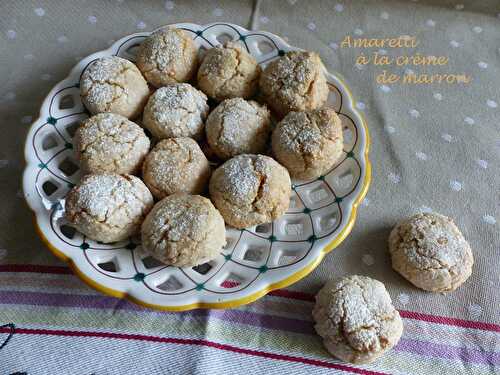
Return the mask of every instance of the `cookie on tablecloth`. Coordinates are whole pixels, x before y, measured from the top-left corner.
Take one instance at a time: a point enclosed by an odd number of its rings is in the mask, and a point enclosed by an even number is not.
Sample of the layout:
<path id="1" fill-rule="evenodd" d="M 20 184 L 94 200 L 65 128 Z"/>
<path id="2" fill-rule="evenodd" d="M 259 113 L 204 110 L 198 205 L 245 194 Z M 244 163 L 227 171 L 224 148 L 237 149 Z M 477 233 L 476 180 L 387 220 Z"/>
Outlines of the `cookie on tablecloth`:
<path id="1" fill-rule="evenodd" d="M 332 280 L 326 283 L 316 296 L 316 303 L 313 310 L 316 332 L 323 338 L 323 342 L 327 350 L 334 356 L 344 361 L 359 364 L 364 364 L 372 362 L 396 345 L 403 333 L 403 322 L 397 310 L 393 307 L 391 299 L 383 283 L 368 277 L 354 275 Z"/>
<path id="2" fill-rule="evenodd" d="M 436 213 L 420 213 L 398 223 L 392 231 L 389 238 L 389 251 L 391 255 L 393 268 L 414 285 L 422 289 L 433 292 L 444 292 L 453 291 L 466 281 L 472 272 L 473 256 L 471 248 L 458 228 L 450 218 Z"/>

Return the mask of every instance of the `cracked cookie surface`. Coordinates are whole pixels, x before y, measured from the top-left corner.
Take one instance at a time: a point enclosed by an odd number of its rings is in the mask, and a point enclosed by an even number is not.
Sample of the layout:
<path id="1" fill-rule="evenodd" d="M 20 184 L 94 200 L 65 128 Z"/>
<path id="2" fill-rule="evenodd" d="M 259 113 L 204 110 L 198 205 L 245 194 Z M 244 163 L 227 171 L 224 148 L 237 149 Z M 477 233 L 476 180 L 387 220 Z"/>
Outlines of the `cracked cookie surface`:
<path id="1" fill-rule="evenodd" d="M 293 178 L 302 179 L 310 179 L 318 177 L 328 171 L 341 157 L 343 149 L 343 140 L 341 120 L 333 109 L 328 108 L 303 112 L 289 112 L 283 120 L 279 122 L 273 132 L 272 139 L 272 146 L 273 154 L 280 163 L 286 167 Z"/>
<path id="2" fill-rule="evenodd" d="M 326 283 L 316 296 L 316 303 L 313 310 L 316 332 L 323 338 L 323 342 L 327 350 L 333 355 L 343 361 L 360 364 L 373 362 L 387 351 L 397 344 L 402 334 L 403 328 L 402 320 L 397 310 L 393 307 L 391 299 L 382 283 L 369 277 L 353 275 L 332 280 Z"/>
<path id="3" fill-rule="evenodd" d="M 202 264 L 216 257 L 222 250 L 226 242 L 224 221 L 221 215 L 208 199 L 197 195 L 179 193 L 168 196 L 156 204 L 143 222 L 141 231 L 143 248 L 155 258 L 169 265 L 180 267 L 190 267 Z"/>
<path id="4" fill-rule="evenodd" d="M 190 138 L 184 137 L 182 138 L 171 138 L 160 141 L 147 156 L 143 165 L 143 178 L 145 183 L 156 198 L 161 199 L 171 194 L 183 192 L 193 194 L 200 194 L 204 192 L 211 174 L 211 167 L 206 157 L 196 142 Z"/>
<path id="5" fill-rule="evenodd" d="M 257 154 L 266 152 L 267 145 L 272 127 L 270 113 L 266 106 L 263 106 L 254 101 L 247 101 L 241 98 L 226 99 L 218 105 L 209 115 L 206 122 L 206 129 L 207 140 L 211 149 L 220 159 L 225 160 L 240 154 Z"/>
<path id="6" fill-rule="evenodd" d="M 108 112 L 116 113 L 124 116 L 128 118 L 136 118 L 142 111 L 150 93 L 147 83 L 136 66 L 131 62 L 125 59 L 115 56 L 109 56 L 98 59 L 90 64 L 83 73 L 80 82 L 80 92 L 82 100 L 87 109 L 93 114 Z"/>
<path id="7" fill-rule="evenodd" d="M 245 154 L 234 157 L 223 164 L 212 174 L 209 185 L 210 197 L 223 216 L 226 223 L 236 228 L 244 228 L 273 221 L 285 213 L 289 205 L 291 190 L 291 181 L 287 170 L 273 159 L 266 156 Z"/>
<path id="8" fill-rule="evenodd" d="M 206 95 L 189 84 L 185 83 L 180 83 L 159 88 L 149 99 L 144 111 L 143 118 L 143 124 L 156 138 L 161 139 L 176 137 L 189 137 L 198 140 L 202 139 L 204 134 L 204 121 L 206 120 L 209 110 Z"/>
<path id="9" fill-rule="evenodd" d="M 145 216 L 153 206 L 153 198 L 150 192 L 141 180 L 135 176 L 106 173 L 85 175 L 81 180 L 66 196 L 65 213 L 67 219 L 77 230 L 94 240 L 108 243 L 123 240 L 138 233 L 142 222 Z"/>
<path id="10" fill-rule="evenodd" d="M 409 281 L 419 288 L 433 292 L 444 292 L 453 291 L 463 283 L 472 274 L 473 256 L 471 248 L 458 228 L 450 218 L 436 213 L 421 213 L 404 220 L 395 226 L 389 237 L 389 251 L 391 255 L 393 268 Z"/>
<path id="11" fill-rule="evenodd" d="M 261 69 L 256 60 L 249 53 L 244 50 L 244 46 L 236 42 L 228 42 L 223 47 L 219 46 L 208 50 L 201 63 L 197 76 L 199 88 L 210 97 L 218 101 L 230 98 L 241 97 L 246 99 L 252 97 L 256 92 Z"/>
<path id="12" fill-rule="evenodd" d="M 316 109 L 322 106 L 326 102 L 329 91 L 324 72 L 324 67 L 318 54 L 313 52 L 301 51 L 293 51 L 287 53 L 283 56 L 269 63 L 260 76 L 259 86 L 267 103 L 281 118 L 291 111 L 303 111 Z"/>
<path id="13" fill-rule="evenodd" d="M 175 83 L 188 81 L 192 78 L 196 71 L 198 63 L 197 58 L 198 51 L 196 46 L 192 39 L 185 31 L 170 27 L 161 29 L 153 33 L 143 41 L 139 49 L 136 62 L 139 69 L 146 78 L 149 83 L 156 87 L 160 87 Z"/>
<path id="14" fill-rule="evenodd" d="M 120 174 L 134 174 L 139 171 L 143 160 L 149 150 L 150 144 L 150 140 L 145 134 L 143 129 L 139 126 L 125 117 L 117 114 L 109 113 L 102 113 L 91 117 L 83 122 L 77 130 L 74 137 L 74 143 L 77 156 L 80 162 L 80 167 L 84 173 L 112 172 Z"/>

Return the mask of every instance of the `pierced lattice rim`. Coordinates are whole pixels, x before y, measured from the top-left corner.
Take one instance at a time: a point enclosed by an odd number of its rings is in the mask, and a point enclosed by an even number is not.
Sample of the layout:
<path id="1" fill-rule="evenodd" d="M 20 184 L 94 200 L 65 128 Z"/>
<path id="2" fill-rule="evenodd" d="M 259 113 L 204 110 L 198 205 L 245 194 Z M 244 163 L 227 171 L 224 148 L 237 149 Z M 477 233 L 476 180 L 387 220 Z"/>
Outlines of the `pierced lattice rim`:
<path id="1" fill-rule="evenodd" d="M 330 187 L 340 212 L 340 220 L 332 232 L 322 237 L 315 238 L 313 219 L 306 204 L 302 214 L 310 217 L 313 234 L 310 248 L 304 256 L 293 263 L 282 266 L 268 268 L 267 263 L 272 252 L 272 241 L 287 242 L 283 240 L 277 240 L 274 234 L 274 222 L 271 226 L 271 235 L 267 238 L 271 244 L 266 262 L 255 278 L 242 289 L 215 292 L 216 296 L 208 296 L 210 290 L 203 288 L 203 284 L 196 284 L 188 293 L 196 289 L 198 293 L 185 298 L 187 292 L 161 295 L 151 298 L 144 289 L 138 288 L 139 281 L 146 285 L 143 279 L 151 275 L 139 272 L 136 266 L 134 249 L 132 248 L 132 261 L 137 272 L 134 277 L 113 279 L 110 275 L 97 269 L 87 257 L 88 243 L 84 249 L 85 238 L 81 246 L 85 257 L 68 247 L 53 227 L 53 216 L 59 214 L 63 197 L 58 197 L 56 202 L 48 205 L 37 184 L 38 178 L 44 169 L 50 170 L 47 165 L 60 154 L 69 153 L 70 143 L 56 125 L 57 121 L 72 116 L 80 116 L 85 114 L 83 106 L 79 102 L 73 108 L 74 112 L 67 113 L 59 111 L 60 117 L 53 117 L 53 106 L 65 99 L 57 96 L 64 90 L 77 91 L 81 73 L 87 65 L 95 59 L 103 56 L 114 55 L 130 58 L 127 51 L 150 33 L 140 32 L 123 38 L 114 43 L 109 49 L 95 53 L 85 58 L 74 67 L 67 78 L 56 85 L 43 102 L 39 117 L 32 126 L 28 134 L 25 147 L 26 166 L 23 178 L 23 186 L 27 202 L 35 214 L 37 229 L 41 237 L 54 254 L 68 263 L 76 274 L 89 285 L 102 292 L 120 298 L 127 298 L 141 305 L 160 309 L 177 311 L 198 308 L 230 308 L 254 301 L 272 290 L 285 287 L 301 279 L 315 268 L 326 254 L 341 243 L 349 233 L 355 221 L 357 208 L 367 192 L 371 177 L 371 166 L 368 158 L 369 144 L 369 136 L 367 127 L 362 116 L 355 108 L 354 100 L 348 88 L 339 76 L 327 73 L 327 77 L 332 89 L 337 91 L 340 101 L 338 112 L 348 118 L 354 127 L 356 139 L 346 156 L 334 169 L 341 166 L 349 157 L 355 160 L 359 168 L 359 176 L 352 190 L 343 197 L 338 197 Z M 257 40 L 263 41 L 276 49 L 275 55 L 270 51 L 256 57 L 259 63 L 266 63 L 284 52 L 299 49 L 289 45 L 279 37 L 267 32 L 252 32 L 236 25 L 225 23 L 216 23 L 202 26 L 187 23 L 173 25 L 193 33 L 194 39 L 200 38 L 209 44 L 218 43 L 217 37 L 223 34 L 239 38 L 251 54 L 258 45 Z M 39 157 L 35 143 L 37 134 L 43 126 L 53 125 L 64 142 L 64 147 L 46 163 Z M 294 192 L 300 197 L 295 189 L 318 181 L 320 179 L 303 184 L 294 185 Z M 235 261 L 230 257 L 239 244 L 235 244 L 226 262 Z M 254 229 L 244 231 L 258 236 Z M 333 170 L 324 177 L 335 174 Z M 127 248 L 127 244 L 122 244 L 121 249 Z M 211 278 L 223 268 L 221 266 Z M 321 210 L 324 206 L 312 210 Z M 89 260 L 86 265 L 83 258 Z M 297 211 L 291 214 L 300 215 Z M 77 173 L 73 178 L 78 179 Z M 68 184 L 72 183 L 68 177 Z M 342 212 L 341 205 L 345 206 Z M 141 275 L 137 281 L 137 275 Z"/>

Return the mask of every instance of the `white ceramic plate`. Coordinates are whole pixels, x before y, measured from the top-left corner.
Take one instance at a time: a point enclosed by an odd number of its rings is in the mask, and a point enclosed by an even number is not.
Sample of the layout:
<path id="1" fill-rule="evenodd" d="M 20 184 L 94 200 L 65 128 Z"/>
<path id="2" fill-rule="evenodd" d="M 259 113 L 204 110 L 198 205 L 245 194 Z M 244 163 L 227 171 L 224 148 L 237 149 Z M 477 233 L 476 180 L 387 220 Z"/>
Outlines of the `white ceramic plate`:
<path id="1" fill-rule="evenodd" d="M 64 218 L 64 199 L 70 188 L 79 181 L 80 175 L 72 148 L 72 137 L 80 121 L 88 117 L 79 95 L 79 83 L 82 72 L 93 60 L 104 56 L 117 55 L 133 61 L 137 47 L 150 32 L 142 32 L 122 38 L 106 50 L 95 53 L 85 58 L 74 67 L 67 78 L 56 85 L 43 102 L 39 118 L 31 127 L 25 145 L 26 166 L 23 183 L 26 199 L 36 215 L 37 229 L 49 247 L 56 255 L 65 260 L 82 279 L 100 291 L 118 297 L 125 297 L 143 305 L 166 310 L 184 310 L 196 308 L 228 308 L 251 302 L 274 289 L 285 287 L 305 276 L 317 266 L 325 254 L 337 246 L 349 233 L 355 220 L 356 208 L 366 193 L 370 179 L 370 166 L 368 158 L 369 138 L 366 126 L 354 106 L 354 101 L 347 87 L 336 74 L 326 73 L 331 88 L 328 103 L 340 114 L 344 130 L 344 153 L 339 163 L 326 175 L 311 181 L 293 181 L 293 192 L 290 207 L 285 215 L 273 223 L 241 230 L 227 229 L 227 246 L 215 260 L 195 268 L 177 268 L 163 265 L 144 254 L 137 238 L 106 245 L 88 239 L 68 226 Z M 201 48 L 207 49 L 231 39 L 241 41 L 262 66 L 285 52 L 299 49 L 289 45 L 279 37 L 267 32 L 255 32 L 227 23 L 203 25 L 183 23 L 174 25 L 187 31 Z"/>

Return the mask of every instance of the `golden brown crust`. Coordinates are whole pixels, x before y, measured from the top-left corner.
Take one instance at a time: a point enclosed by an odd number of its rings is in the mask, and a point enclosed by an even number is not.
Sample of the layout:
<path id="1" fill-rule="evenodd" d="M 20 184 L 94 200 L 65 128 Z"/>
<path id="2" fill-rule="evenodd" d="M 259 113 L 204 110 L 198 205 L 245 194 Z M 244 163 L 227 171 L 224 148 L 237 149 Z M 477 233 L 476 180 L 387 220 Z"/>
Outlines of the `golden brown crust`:
<path id="1" fill-rule="evenodd" d="M 273 221 L 285 213 L 288 208 L 291 192 L 291 182 L 287 170 L 273 159 L 262 155 L 250 155 L 246 154 L 237 156 L 227 161 L 212 174 L 209 185 L 210 197 L 223 216 L 226 223 L 236 228 L 244 228 Z"/>
<path id="2" fill-rule="evenodd" d="M 417 287 L 432 292 L 446 292 L 453 291 L 466 281 L 472 272 L 473 258 L 472 250 L 460 231 L 450 218 L 436 213 L 419 213 L 397 224 L 389 236 L 389 250 L 391 255 L 393 268 Z"/>
<path id="3" fill-rule="evenodd" d="M 261 75 L 260 79 L 259 86 L 268 105 L 281 117 L 285 116 L 289 111 L 302 111 L 311 110 L 319 108 L 326 102 L 329 91 L 324 72 L 324 67 L 318 54 L 313 52 L 299 51 L 293 51 L 287 53 L 283 56 L 269 63 Z"/>
<path id="4" fill-rule="evenodd" d="M 342 155 L 343 147 L 343 140 L 341 120 L 333 109 L 324 108 L 305 112 L 289 112 L 281 122 L 276 126 L 272 136 L 272 146 L 273 154 L 280 163 L 286 167 L 293 178 L 302 179 L 311 179 L 319 177 L 329 171 Z"/>
<path id="5" fill-rule="evenodd" d="M 199 88 L 210 97 L 218 101 L 230 98 L 241 97 L 246 99 L 252 97 L 256 92 L 261 69 L 254 58 L 244 50 L 241 44 L 233 42 L 229 42 L 223 47 L 218 47 L 208 50 L 199 68 L 197 78 Z"/>
<path id="6" fill-rule="evenodd" d="M 161 199 L 169 195 L 182 192 L 193 194 L 200 194 L 205 191 L 211 174 L 211 168 L 209 162 L 196 142 L 190 138 L 182 137 L 184 138 L 171 138 L 160 141 L 147 156 L 143 165 L 143 180 L 156 198 Z"/>
<path id="7" fill-rule="evenodd" d="M 145 216 L 153 206 L 153 197 L 145 185 L 139 178 L 129 175 L 121 175 L 109 173 L 88 174 L 66 195 L 65 210 L 65 215 L 70 224 L 80 232 L 92 239 L 106 243 L 123 240 L 138 233 L 142 222 Z"/>
<path id="8" fill-rule="evenodd" d="M 140 171 L 143 160 L 149 150 L 150 145 L 150 141 L 141 127 L 121 115 L 110 113 L 102 113 L 91 117 L 83 122 L 77 130 L 74 137 L 73 142 L 78 159 L 80 163 L 80 167 L 84 173 L 110 172 L 121 174 L 134 174 Z"/>
<path id="9" fill-rule="evenodd" d="M 167 264 L 179 267 L 190 267 L 202 264 L 216 257 L 221 251 L 226 242 L 224 221 L 220 214 L 209 200 L 198 195 L 192 195 L 181 193 L 168 196 L 156 204 L 144 221 L 141 231 L 143 249 L 154 257 Z"/>
<path id="10" fill-rule="evenodd" d="M 185 83 L 180 83 L 162 87 L 155 91 L 149 99 L 143 114 L 143 124 L 156 138 L 161 139 L 176 137 L 189 137 L 200 140 L 204 137 L 204 122 L 207 117 L 209 110 L 206 95 L 189 84 Z"/>
<path id="11" fill-rule="evenodd" d="M 313 312 L 316 332 L 323 338 L 323 342 L 327 350 L 336 357 L 344 361 L 359 364 L 371 363 L 397 344 L 403 332 L 403 322 L 397 310 L 393 307 L 391 299 L 384 286 L 381 282 L 365 276 L 353 275 L 328 281 L 316 296 L 316 302 Z"/>
<path id="12" fill-rule="evenodd" d="M 157 88 L 171 84 L 189 81 L 195 73 L 197 68 L 197 48 L 193 41 L 185 31 L 178 29 L 169 27 L 158 30 L 145 39 L 141 45 L 137 57 L 137 65 L 141 72 L 146 77 L 147 81 Z"/>
<path id="13" fill-rule="evenodd" d="M 136 66 L 131 62 L 125 59 L 115 56 L 110 56 L 98 59 L 89 65 L 83 73 L 80 82 L 80 90 L 82 101 L 88 110 L 93 114 L 108 112 L 119 114 L 132 119 L 138 116 L 142 111 L 150 93 L 147 83 Z"/>
<path id="14" fill-rule="evenodd" d="M 263 153 L 267 150 L 267 145 L 272 128 L 270 112 L 265 105 L 263 107 L 254 101 L 247 101 L 241 98 L 226 99 L 218 105 L 210 114 L 207 119 L 205 128 L 208 142 L 211 149 L 221 160 L 226 160 L 234 156 L 241 154 L 256 154 Z"/>

